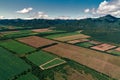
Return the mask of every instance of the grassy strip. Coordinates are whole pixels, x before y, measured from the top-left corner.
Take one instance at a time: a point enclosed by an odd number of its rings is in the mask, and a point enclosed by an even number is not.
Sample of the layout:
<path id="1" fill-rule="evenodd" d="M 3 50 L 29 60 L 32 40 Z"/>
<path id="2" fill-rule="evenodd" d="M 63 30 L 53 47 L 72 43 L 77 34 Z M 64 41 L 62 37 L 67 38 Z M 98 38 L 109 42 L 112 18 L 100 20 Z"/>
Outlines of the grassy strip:
<path id="1" fill-rule="evenodd" d="M 91 44 L 93 43 L 87 42 L 82 42 L 84 43 L 79 43 L 75 44 L 75 45 L 82 47 L 88 48 L 95 45 Z"/>
<path id="2" fill-rule="evenodd" d="M 110 50 L 106 52 L 108 52 L 108 53 L 113 55 L 120 56 L 120 52 L 115 50 Z"/>

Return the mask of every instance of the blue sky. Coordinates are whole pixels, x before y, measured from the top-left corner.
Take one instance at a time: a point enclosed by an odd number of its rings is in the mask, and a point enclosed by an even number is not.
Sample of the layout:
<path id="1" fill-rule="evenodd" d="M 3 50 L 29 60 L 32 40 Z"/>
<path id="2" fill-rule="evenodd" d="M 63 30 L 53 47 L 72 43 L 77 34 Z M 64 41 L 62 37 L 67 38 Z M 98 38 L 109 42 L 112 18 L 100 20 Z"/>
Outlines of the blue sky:
<path id="1" fill-rule="evenodd" d="M 97 11 L 97 10 L 100 5 L 100 4 L 104 2 L 104 0 L 2 0 L 0 3 L 0 16 L 2 16 L 6 18 L 28 18 L 32 17 L 36 18 L 38 15 L 40 19 L 42 15 L 42 19 L 45 15 L 45 17 L 54 18 L 62 16 L 63 17 L 67 17 L 76 18 L 80 16 L 87 16 L 85 17 L 93 16 L 92 12 L 94 8 L 95 10 L 96 8 L 96 13 Z M 29 11 L 24 13 L 19 13 L 24 9 L 28 10 L 26 9 L 31 8 L 33 9 Z M 85 11 L 87 8 L 88 10 L 85 13 Z M 107 0 L 106 2 L 111 2 Z M 20 12 L 17 12 L 18 11 Z"/>

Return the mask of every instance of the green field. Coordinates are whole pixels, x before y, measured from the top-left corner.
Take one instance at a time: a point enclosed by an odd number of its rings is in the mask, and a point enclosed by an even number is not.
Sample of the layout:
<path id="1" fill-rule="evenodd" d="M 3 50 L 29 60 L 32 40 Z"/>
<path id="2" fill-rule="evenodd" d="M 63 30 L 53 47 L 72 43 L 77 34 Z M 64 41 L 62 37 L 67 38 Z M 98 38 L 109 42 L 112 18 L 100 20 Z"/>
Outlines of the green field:
<path id="1" fill-rule="evenodd" d="M 120 52 L 115 50 L 110 50 L 106 52 L 108 52 L 108 53 L 113 55 L 120 56 Z"/>
<path id="2" fill-rule="evenodd" d="M 27 69 L 31 69 L 31 68 L 28 64 L 24 63 L 26 62 L 22 60 L 11 53 L 0 47 L 0 80 L 6 80 L 14 78 L 15 76 L 22 73 L 23 72 L 29 70 Z"/>
<path id="3" fill-rule="evenodd" d="M 70 32 L 66 33 L 56 34 L 45 36 L 45 38 L 54 39 L 55 38 L 68 36 L 79 34 L 81 33 L 78 32 Z"/>
<path id="4" fill-rule="evenodd" d="M 84 43 L 80 43 L 74 44 L 81 47 L 83 47 L 88 48 L 92 46 L 93 46 L 95 45 L 89 42 L 82 42 Z"/>
<path id="5" fill-rule="evenodd" d="M 29 73 L 27 74 L 22 76 L 15 80 L 40 80 L 38 78 L 31 73 Z"/>
<path id="6" fill-rule="evenodd" d="M 55 56 L 43 51 L 39 51 L 34 53 L 33 53 L 27 56 L 28 61 L 29 60 L 38 66 L 39 66 L 57 57 Z"/>
<path id="7" fill-rule="evenodd" d="M 57 59 L 54 61 L 55 58 L 57 58 L 57 56 L 54 56 L 55 55 L 49 54 L 49 53 L 43 51 L 38 51 L 38 52 L 33 53 L 27 56 L 27 59 L 30 60 L 33 63 L 38 66 L 44 65 L 43 67 L 48 67 L 53 65 L 58 64 L 64 61 L 60 59 Z M 51 60 L 53 60 L 52 62 Z M 44 65 L 45 63 L 46 65 Z M 48 63 L 46 64 L 46 63 Z M 49 61 L 50 61 L 50 62 Z M 48 64 L 48 65 L 47 65 Z"/>
<path id="8" fill-rule="evenodd" d="M 18 42 L 14 40 L 5 40 L 7 41 L 2 41 L 1 40 L 0 45 L 8 49 L 8 50 L 12 50 L 10 51 L 17 53 L 15 54 L 21 55 L 35 50 L 35 48 L 28 46 L 24 44 Z"/>

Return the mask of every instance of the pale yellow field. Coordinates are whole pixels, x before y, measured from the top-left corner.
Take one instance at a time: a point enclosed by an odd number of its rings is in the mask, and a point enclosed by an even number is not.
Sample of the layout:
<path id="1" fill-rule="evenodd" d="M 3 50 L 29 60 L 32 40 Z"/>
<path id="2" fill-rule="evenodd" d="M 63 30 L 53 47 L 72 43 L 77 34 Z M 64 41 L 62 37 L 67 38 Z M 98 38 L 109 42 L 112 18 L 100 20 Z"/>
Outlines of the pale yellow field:
<path id="1" fill-rule="evenodd" d="M 35 32 L 39 32 L 37 33 L 42 32 L 48 32 L 53 31 L 48 28 L 43 28 L 45 29 L 35 29 L 31 31 Z"/>
<path id="2" fill-rule="evenodd" d="M 89 38 L 91 37 L 83 34 L 78 34 L 76 35 L 68 36 L 64 37 L 54 38 L 56 40 L 61 41 L 65 42 L 63 41 L 68 41 L 78 39 L 84 39 Z"/>

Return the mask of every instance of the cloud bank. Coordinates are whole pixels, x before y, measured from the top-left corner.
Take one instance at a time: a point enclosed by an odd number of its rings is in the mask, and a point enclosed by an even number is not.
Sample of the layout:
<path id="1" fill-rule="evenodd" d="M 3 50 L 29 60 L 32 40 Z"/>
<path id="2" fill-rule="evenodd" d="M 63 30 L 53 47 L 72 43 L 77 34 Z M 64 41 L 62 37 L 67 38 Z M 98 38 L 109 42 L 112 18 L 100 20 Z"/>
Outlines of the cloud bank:
<path id="1" fill-rule="evenodd" d="M 110 14 L 114 16 L 120 16 L 120 0 L 114 0 L 108 1 L 104 0 L 106 1 L 101 2 L 96 10 L 95 8 L 92 9 L 85 9 L 85 11 L 83 12 L 87 13 L 91 13 L 95 15 L 105 15 Z"/>
<path id="2" fill-rule="evenodd" d="M 5 17 L 4 16 L 0 16 L 0 19 L 4 19 Z"/>
<path id="3" fill-rule="evenodd" d="M 49 16 L 45 13 L 43 12 L 38 12 L 36 13 L 29 17 L 29 18 L 34 19 L 48 19 Z"/>
<path id="4" fill-rule="evenodd" d="M 25 8 L 21 10 L 17 11 L 17 13 L 24 14 L 28 13 L 34 9 L 30 7 L 31 8 Z"/>

